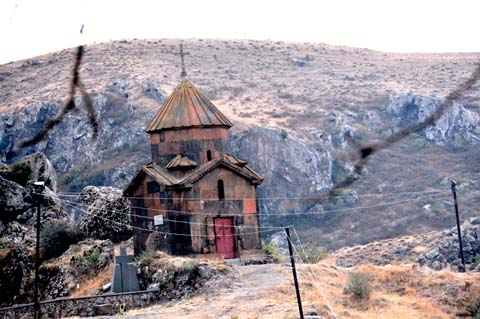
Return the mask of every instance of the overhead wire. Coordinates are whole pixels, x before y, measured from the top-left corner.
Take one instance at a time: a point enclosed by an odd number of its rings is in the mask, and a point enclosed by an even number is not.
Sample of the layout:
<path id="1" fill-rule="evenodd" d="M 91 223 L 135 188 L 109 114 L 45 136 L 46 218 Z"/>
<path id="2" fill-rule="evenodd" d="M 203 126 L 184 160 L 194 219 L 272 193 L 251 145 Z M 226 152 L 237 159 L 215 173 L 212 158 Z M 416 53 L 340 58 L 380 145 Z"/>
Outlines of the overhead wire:
<path id="1" fill-rule="evenodd" d="M 105 221 L 112 222 L 123 226 L 130 227 L 134 229 L 150 232 L 154 233 L 158 233 L 164 235 L 178 236 L 197 237 L 203 237 L 207 238 L 211 236 L 207 235 L 191 234 L 179 233 L 167 232 L 163 231 L 159 231 L 154 229 L 150 229 L 127 224 L 116 221 L 97 214 L 98 215 L 93 215 Z M 259 230 L 255 232 L 249 232 L 240 234 L 243 236 L 246 235 L 252 235 L 265 232 L 277 230 L 275 229 L 270 229 L 264 230 L 266 229 L 262 230 Z M 88 212 L 76 206 L 71 204 L 65 203 L 68 206 L 70 206 L 79 210 L 87 214 L 88 214 Z M 228 235 L 222 235 L 225 237 L 231 237 L 238 236 L 238 234 L 234 234 L 230 235 L 226 234 Z"/>
<path id="2" fill-rule="evenodd" d="M 86 212 L 93 210 L 97 211 L 110 212 L 114 211 L 103 209 L 93 208 L 88 205 L 76 203 L 70 201 L 64 200 L 58 200 L 61 202 L 67 204 L 75 206 L 77 209 L 82 210 L 81 207 L 87 208 L 89 210 Z M 241 229 L 245 228 L 262 229 L 281 229 L 284 227 L 270 226 L 266 226 L 238 225 L 229 226 Z M 163 220 L 178 223 L 193 224 L 197 225 L 210 226 L 215 226 L 215 224 L 186 221 L 171 219 L 163 216 Z M 135 214 L 131 214 L 130 212 L 122 212 L 118 211 L 117 213 L 124 215 L 135 217 L 152 220 L 156 220 L 154 217 Z M 230 227 L 227 225 L 223 227 Z M 188 211 L 184 213 L 189 213 Z"/>
<path id="3" fill-rule="evenodd" d="M 407 195 L 412 194 L 435 193 L 439 193 L 445 191 L 443 190 L 435 189 L 433 190 L 414 191 L 404 192 L 378 193 L 358 194 L 344 195 L 340 194 L 332 196 L 325 195 L 315 196 L 308 196 L 286 197 L 246 197 L 224 198 L 223 201 L 235 201 L 247 199 L 252 200 L 298 200 L 315 199 L 319 199 L 328 197 L 337 198 L 367 197 L 380 196 Z M 81 192 L 61 192 L 56 194 L 59 196 L 72 197 L 77 197 L 81 195 Z M 178 199 L 196 201 L 213 200 L 212 198 L 200 197 L 182 197 Z M 122 196 L 123 198 L 132 199 L 148 199 L 148 197 L 132 196 Z M 154 198 L 160 200 L 170 200 L 174 198 L 170 197 L 165 197 L 153 196 L 150 198 Z"/>
<path id="4" fill-rule="evenodd" d="M 392 201 L 365 206 L 343 208 L 337 209 L 318 211 L 311 211 L 295 213 L 286 213 L 264 214 L 263 213 L 262 218 L 266 218 L 282 216 L 291 216 L 289 217 L 304 215 L 322 215 L 327 213 L 359 210 L 400 204 L 408 202 L 415 201 L 426 198 L 435 197 L 439 195 L 443 195 L 451 191 L 443 191 L 432 194 L 396 201 Z M 199 215 L 215 216 L 215 213 L 192 211 L 191 212 L 165 209 L 158 209 L 145 207 L 135 206 L 130 206 L 130 208 L 143 209 L 162 212 L 167 211 Z M 240 214 L 229 214 L 229 216 L 246 216 L 242 213 Z"/>

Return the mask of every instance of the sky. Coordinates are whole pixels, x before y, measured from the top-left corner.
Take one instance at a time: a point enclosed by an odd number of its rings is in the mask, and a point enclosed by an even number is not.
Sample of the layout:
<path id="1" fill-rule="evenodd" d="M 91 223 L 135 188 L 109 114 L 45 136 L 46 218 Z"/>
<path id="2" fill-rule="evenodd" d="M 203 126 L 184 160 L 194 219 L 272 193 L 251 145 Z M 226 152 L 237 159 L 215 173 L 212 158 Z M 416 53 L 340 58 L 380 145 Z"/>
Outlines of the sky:
<path id="1" fill-rule="evenodd" d="M 478 17 L 480 10 L 480 0 L 295 0 L 155 0 L 135 0 L 131 1 L 117 0 L 0 0 L 0 64 L 31 57 L 83 44 L 133 38 L 190 38 L 247 39 L 301 42 L 316 42 L 365 48 L 390 52 L 480 52 Z M 80 34 L 82 24 L 84 32 Z"/>

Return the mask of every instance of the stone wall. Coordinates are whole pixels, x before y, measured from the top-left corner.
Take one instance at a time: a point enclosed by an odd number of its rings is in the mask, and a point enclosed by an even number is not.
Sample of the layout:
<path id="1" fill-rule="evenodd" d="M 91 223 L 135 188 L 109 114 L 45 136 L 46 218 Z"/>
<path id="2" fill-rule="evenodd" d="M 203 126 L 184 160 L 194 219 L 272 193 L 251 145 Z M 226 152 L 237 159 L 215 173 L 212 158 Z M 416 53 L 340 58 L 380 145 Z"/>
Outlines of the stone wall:
<path id="1" fill-rule="evenodd" d="M 154 133 L 150 135 L 151 148 L 152 158 L 157 165 L 164 166 L 177 155 L 181 154 L 196 162 L 198 164 L 202 164 L 208 162 L 207 153 L 208 149 L 211 153 L 212 159 L 216 159 L 221 157 L 230 150 L 228 141 L 229 137 L 229 133 L 227 128 L 219 127 L 211 127 L 209 128 L 192 128 L 172 130 L 165 130 L 158 133 Z"/>
<path id="2" fill-rule="evenodd" d="M 71 316 L 93 316 L 101 314 L 96 310 L 96 306 L 104 304 L 111 304 L 113 307 L 113 314 L 118 313 L 121 304 L 125 304 L 127 309 L 145 307 L 161 301 L 165 298 L 161 296 L 157 288 L 152 290 L 132 293 L 112 294 L 108 294 L 97 296 L 73 298 L 61 298 L 49 301 L 41 302 L 41 318 L 61 318 Z M 15 318 L 22 319 L 33 318 L 33 304 L 28 304 L 5 308 L 0 308 L 0 319 Z"/>

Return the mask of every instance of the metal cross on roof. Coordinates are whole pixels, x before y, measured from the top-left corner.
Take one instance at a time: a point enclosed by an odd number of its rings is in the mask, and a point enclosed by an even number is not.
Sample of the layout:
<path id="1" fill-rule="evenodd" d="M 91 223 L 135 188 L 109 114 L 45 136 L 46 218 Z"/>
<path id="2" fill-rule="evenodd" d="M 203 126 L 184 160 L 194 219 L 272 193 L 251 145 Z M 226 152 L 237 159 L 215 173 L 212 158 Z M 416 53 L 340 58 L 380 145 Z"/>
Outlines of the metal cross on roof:
<path id="1" fill-rule="evenodd" d="M 187 74 L 184 61 L 184 57 L 185 55 L 189 55 L 191 53 L 185 52 L 184 53 L 183 47 L 183 43 L 180 43 L 180 52 L 178 54 L 181 58 L 181 69 L 182 67 L 181 77 L 184 78 L 188 75 Z"/>

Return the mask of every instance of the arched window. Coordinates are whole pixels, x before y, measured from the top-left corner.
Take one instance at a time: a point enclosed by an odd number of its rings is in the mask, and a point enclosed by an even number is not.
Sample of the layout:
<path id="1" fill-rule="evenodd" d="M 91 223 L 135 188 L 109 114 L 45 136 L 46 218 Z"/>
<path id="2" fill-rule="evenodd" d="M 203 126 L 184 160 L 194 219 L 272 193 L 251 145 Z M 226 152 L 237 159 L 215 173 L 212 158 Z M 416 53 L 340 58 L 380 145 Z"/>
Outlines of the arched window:
<path id="1" fill-rule="evenodd" d="M 219 200 L 222 201 L 225 199 L 224 183 L 223 180 L 218 180 L 217 184 L 218 196 Z"/>
<path id="2" fill-rule="evenodd" d="M 211 161 L 212 159 L 212 154 L 210 150 L 207 150 L 207 161 Z"/>

